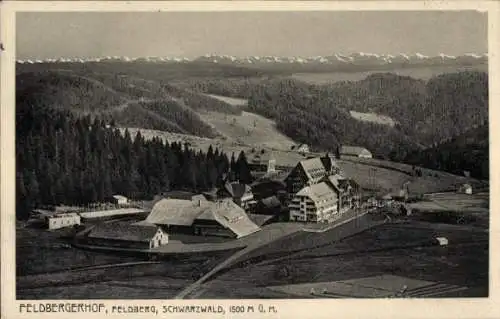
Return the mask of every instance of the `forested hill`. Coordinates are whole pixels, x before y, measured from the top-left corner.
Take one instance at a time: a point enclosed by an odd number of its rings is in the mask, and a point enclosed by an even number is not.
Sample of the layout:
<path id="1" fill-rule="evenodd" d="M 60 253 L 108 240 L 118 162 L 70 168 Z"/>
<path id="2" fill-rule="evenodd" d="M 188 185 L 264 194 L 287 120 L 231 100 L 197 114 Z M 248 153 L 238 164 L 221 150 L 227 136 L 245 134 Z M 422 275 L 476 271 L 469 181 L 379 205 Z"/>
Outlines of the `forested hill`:
<path id="1" fill-rule="evenodd" d="M 489 129 L 487 124 L 483 126 L 470 130 L 445 142 L 425 150 L 408 154 L 405 162 L 412 164 L 420 165 L 434 169 L 448 171 L 462 176 L 467 170 L 473 177 L 483 179 L 489 179 Z"/>
<path id="2" fill-rule="evenodd" d="M 126 75 L 88 72 L 58 69 L 34 72 L 19 73 L 16 78 L 16 104 L 20 107 L 28 106 L 53 108 L 61 110 L 67 110 L 79 116 L 91 115 L 107 122 L 112 122 L 125 127 L 139 127 L 193 135 L 204 137 L 213 137 L 217 134 L 198 114 L 198 110 L 213 110 L 230 114 L 238 114 L 242 111 L 226 103 L 188 89 L 181 89 L 169 84 L 134 77 Z"/>
<path id="3" fill-rule="evenodd" d="M 184 85 L 203 92 L 248 98 L 250 111 L 274 118 L 281 130 L 292 138 L 311 145 L 316 148 L 333 148 L 340 144 L 356 144 L 367 147 L 376 155 L 394 160 L 405 159 L 408 152 L 429 147 L 442 141 L 465 132 L 475 126 L 486 124 L 488 116 L 488 73 L 473 71 L 465 71 L 434 76 L 427 81 L 388 73 L 375 73 L 359 81 L 349 81 L 318 85 L 304 83 L 294 79 L 269 78 L 263 79 L 248 78 L 232 79 L 201 79 L 186 81 Z M 358 121 L 349 116 L 349 111 L 363 112 L 389 116 L 397 123 L 395 128 Z"/>
<path id="4" fill-rule="evenodd" d="M 195 191 L 208 190 L 221 185 L 223 178 L 231 167 L 231 178 L 249 182 L 250 174 L 244 152 L 236 159 L 232 155 L 231 160 L 224 154 L 210 147 L 207 153 L 195 152 L 187 147 L 176 143 L 165 144 L 158 138 L 146 142 L 139 132 L 134 139 L 127 132 L 123 135 L 119 131 L 109 128 L 99 119 L 91 120 L 88 116 L 79 118 L 66 111 L 62 111 L 50 108 L 24 107 L 16 107 L 16 171 L 17 218 L 26 218 L 31 208 L 41 205 L 68 204 L 79 205 L 103 201 L 113 194 L 122 194 L 135 199 L 150 198 L 154 195 L 171 188 Z"/>

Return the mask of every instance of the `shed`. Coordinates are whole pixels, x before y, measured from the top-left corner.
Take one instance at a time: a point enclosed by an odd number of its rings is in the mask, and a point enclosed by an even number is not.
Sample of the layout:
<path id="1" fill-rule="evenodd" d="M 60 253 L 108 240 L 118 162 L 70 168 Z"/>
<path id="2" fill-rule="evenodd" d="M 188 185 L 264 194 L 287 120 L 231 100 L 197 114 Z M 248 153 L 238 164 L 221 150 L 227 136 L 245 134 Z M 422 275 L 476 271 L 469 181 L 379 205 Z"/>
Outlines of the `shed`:
<path id="1" fill-rule="evenodd" d="M 112 198 L 112 202 L 119 205 L 123 205 L 128 203 L 128 198 L 122 195 L 113 195 Z"/>
<path id="2" fill-rule="evenodd" d="M 149 249 L 164 245 L 168 243 L 168 235 L 161 227 L 153 226 L 144 226 L 134 225 L 124 222 L 115 222 L 113 223 L 103 223 L 98 225 L 90 231 L 87 237 L 88 243 L 95 245 L 128 248 Z"/>
<path id="3" fill-rule="evenodd" d="M 468 194 L 472 194 L 472 186 L 469 184 L 463 184 L 459 187 L 458 192 L 461 193 Z"/>
<path id="4" fill-rule="evenodd" d="M 436 237 L 436 239 L 437 243 L 441 246 L 445 246 L 448 245 L 448 239 L 445 237 Z"/>
<path id="5" fill-rule="evenodd" d="M 58 229 L 66 227 L 70 227 L 76 225 L 80 225 L 81 221 L 81 219 L 79 215 L 75 213 L 61 213 L 59 214 L 55 214 L 51 216 L 46 216 L 46 221 L 48 229 Z"/>

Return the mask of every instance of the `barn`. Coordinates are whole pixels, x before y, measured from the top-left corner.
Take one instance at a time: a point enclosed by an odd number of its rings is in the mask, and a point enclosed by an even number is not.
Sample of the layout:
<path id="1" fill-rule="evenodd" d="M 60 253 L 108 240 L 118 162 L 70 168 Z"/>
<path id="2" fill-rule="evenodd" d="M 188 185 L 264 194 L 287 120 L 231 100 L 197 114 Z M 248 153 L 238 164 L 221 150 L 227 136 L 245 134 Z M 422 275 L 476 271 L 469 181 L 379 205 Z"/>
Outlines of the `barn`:
<path id="1" fill-rule="evenodd" d="M 372 158 L 372 153 L 368 150 L 365 148 L 357 146 L 342 146 L 340 150 L 340 154 L 341 158 L 344 157 L 349 157 L 368 158 Z"/>
<path id="2" fill-rule="evenodd" d="M 87 236 L 87 240 L 88 244 L 92 245 L 124 248 L 149 249 L 161 246 L 168 243 L 168 235 L 161 227 L 153 226 L 144 226 L 132 225 L 126 222 L 114 222 L 112 223 L 102 223 L 93 228 Z"/>

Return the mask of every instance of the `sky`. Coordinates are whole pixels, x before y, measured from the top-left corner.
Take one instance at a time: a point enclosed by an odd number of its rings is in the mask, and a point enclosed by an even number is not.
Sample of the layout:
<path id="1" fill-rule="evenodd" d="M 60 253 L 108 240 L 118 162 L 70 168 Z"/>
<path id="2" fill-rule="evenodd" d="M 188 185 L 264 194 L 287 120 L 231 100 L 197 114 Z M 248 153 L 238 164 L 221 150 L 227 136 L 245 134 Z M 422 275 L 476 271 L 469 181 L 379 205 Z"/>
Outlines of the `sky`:
<path id="1" fill-rule="evenodd" d="M 195 57 L 207 54 L 221 54 L 237 56 L 269 55 L 282 56 L 315 56 L 342 53 L 364 52 L 377 54 L 420 53 L 425 55 L 477 53 L 487 53 L 487 14 L 471 11 L 425 11 L 417 12 L 363 11 L 341 12 L 337 11 L 297 12 L 140 12 L 30 12 L 16 13 L 16 53 L 18 59 L 38 59 L 68 57 L 80 57 L 125 56 L 133 57 L 150 56 Z"/>

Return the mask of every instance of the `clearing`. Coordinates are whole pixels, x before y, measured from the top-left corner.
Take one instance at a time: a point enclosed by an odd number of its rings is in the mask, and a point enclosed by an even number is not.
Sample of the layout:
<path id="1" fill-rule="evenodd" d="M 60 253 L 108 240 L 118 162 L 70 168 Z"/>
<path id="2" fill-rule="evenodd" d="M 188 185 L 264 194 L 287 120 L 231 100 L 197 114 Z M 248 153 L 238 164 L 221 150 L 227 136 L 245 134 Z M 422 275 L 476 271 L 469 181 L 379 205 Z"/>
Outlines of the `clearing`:
<path id="1" fill-rule="evenodd" d="M 345 284 L 350 283 L 357 287 L 362 284 L 367 284 L 367 277 L 371 277 L 378 288 L 393 282 L 400 288 L 402 281 L 409 289 L 418 288 L 411 285 L 416 282 L 424 283 L 427 289 L 413 296 L 438 295 L 436 290 L 430 288 L 439 286 L 452 296 L 488 296 L 488 234 L 455 227 L 437 228 L 435 224 L 418 223 L 418 227 L 414 228 L 411 223 L 403 225 L 391 224 L 380 225 L 339 241 L 328 239 L 326 235 L 313 234 L 294 236 L 282 241 L 282 245 L 274 245 L 272 250 L 267 249 L 258 251 L 270 257 L 263 260 L 232 267 L 215 278 L 201 286 L 196 298 L 300 298 L 288 289 L 276 289 L 276 286 L 311 284 L 317 287 L 316 292 L 321 293 L 322 283 L 344 282 L 332 288 L 347 288 Z M 450 245 L 445 247 L 432 244 L 432 239 L 439 235 L 450 239 Z M 291 252 L 286 256 L 273 257 L 268 254 L 289 250 L 302 245 L 303 251 L 296 253 Z M 359 293 L 343 289 L 347 297 L 363 297 Z M 392 275 L 388 281 L 382 282 L 376 279 L 386 275 Z M 459 287 L 468 287 L 473 289 L 464 290 Z M 306 291 L 310 294 L 310 286 Z"/>
<path id="2" fill-rule="evenodd" d="M 275 122 L 264 117 L 250 112 L 244 112 L 240 115 L 232 115 L 215 112 L 199 112 L 202 119 L 210 125 L 227 140 L 246 145 L 252 146 L 265 147 L 275 149 L 289 150 L 291 146 L 296 144 L 294 141 L 277 130 Z"/>
<path id="3" fill-rule="evenodd" d="M 385 125 L 392 127 L 394 127 L 396 123 L 391 117 L 374 113 L 365 113 L 353 111 L 349 111 L 351 116 L 352 117 L 360 121 L 368 122 Z"/>
<path id="4" fill-rule="evenodd" d="M 236 98 L 225 96 L 210 94 L 205 94 L 208 96 L 224 102 L 234 106 L 245 106 L 248 104 L 248 100 L 239 98 Z"/>

